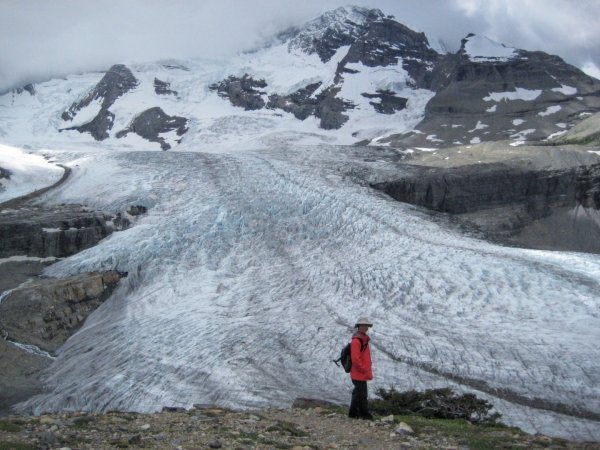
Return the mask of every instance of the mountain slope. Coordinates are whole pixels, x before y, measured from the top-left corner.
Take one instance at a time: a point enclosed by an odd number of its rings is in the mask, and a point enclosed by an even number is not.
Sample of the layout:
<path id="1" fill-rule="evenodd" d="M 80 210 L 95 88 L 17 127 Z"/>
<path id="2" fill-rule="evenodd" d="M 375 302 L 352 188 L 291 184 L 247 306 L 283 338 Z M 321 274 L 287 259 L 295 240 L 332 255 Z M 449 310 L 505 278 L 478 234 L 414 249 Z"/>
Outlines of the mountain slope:
<path id="1" fill-rule="evenodd" d="M 31 144 L 37 140 L 59 146 L 74 141 L 94 147 L 96 140 L 108 147 L 187 150 L 249 147 L 253 148 L 289 140 L 307 143 L 370 143 L 376 145 L 435 147 L 502 139 L 539 140 L 569 128 L 587 114 L 600 110 L 600 83 L 555 56 L 505 47 L 480 36 L 467 35 L 456 54 L 440 54 L 431 48 L 424 34 L 415 32 L 378 10 L 347 6 L 330 12 L 296 28 L 281 33 L 266 47 L 228 60 L 199 60 L 113 66 L 105 75 L 86 74 L 44 83 L 0 96 L 0 134 L 6 142 Z M 139 119 L 153 118 L 145 128 L 135 122 Z"/>

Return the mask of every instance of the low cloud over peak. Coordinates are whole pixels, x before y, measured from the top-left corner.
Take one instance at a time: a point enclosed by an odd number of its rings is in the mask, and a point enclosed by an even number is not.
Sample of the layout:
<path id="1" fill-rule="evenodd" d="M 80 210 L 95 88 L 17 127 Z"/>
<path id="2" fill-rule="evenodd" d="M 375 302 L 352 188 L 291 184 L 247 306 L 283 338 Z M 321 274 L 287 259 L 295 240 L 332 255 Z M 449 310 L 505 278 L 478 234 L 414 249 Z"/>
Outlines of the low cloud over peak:
<path id="1" fill-rule="evenodd" d="M 292 25 L 298 25 L 330 9 L 345 5 L 347 1 L 327 0 L 307 0 L 299 4 L 290 0 L 254 0 L 250 2 L 235 0 L 207 0 L 200 2 L 189 0 L 138 0 L 81 2 L 73 0 L 2 0 L 0 8 L 0 92 L 29 83 L 82 71 L 104 70 L 114 63 L 126 61 L 149 61 L 167 58 L 220 57 L 254 47 L 276 32 Z M 460 39 L 471 31 L 515 47 L 552 53 L 596 76 L 600 65 L 600 51 L 596 44 L 600 39 L 600 31 L 592 22 L 600 13 L 600 2 L 589 0 L 571 2 L 564 0 L 528 0 L 517 3 L 509 0 L 437 0 L 419 1 L 367 0 L 354 2 L 359 5 L 378 8 L 415 30 L 425 32 L 432 44 L 454 51 L 460 44 Z"/>

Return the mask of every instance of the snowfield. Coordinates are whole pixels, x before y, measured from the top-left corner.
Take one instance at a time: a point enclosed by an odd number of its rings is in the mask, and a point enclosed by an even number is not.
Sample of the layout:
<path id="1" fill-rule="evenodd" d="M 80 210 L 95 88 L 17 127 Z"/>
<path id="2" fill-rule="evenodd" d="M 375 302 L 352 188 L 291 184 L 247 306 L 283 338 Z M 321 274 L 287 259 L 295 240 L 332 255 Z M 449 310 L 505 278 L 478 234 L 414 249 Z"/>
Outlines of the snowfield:
<path id="1" fill-rule="evenodd" d="M 47 161 L 42 155 L 26 153 L 23 149 L 0 144 L 0 168 L 9 172 L 7 177 L 0 177 L 0 203 L 24 195 L 51 185 L 59 180 L 64 173 L 63 169 Z"/>
<path id="2" fill-rule="evenodd" d="M 160 410 L 164 405 L 190 407 L 194 402 L 240 408 L 289 405 L 297 397 L 312 397 L 346 403 L 352 386 L 347 374 L 331 362 L 348 339 L 355 319 L 365 313 L 376 323 L 372 330 L 375 379 L 370 388 L 423 389 L 448 386 L 489 399 L 509 423 L 530 431 L 586 439 L 600 440 L 599 421 L 582 418 L 600 414 L 600 257 L 595 255 L 525 250 L 492 245 L 459 232 L 444 218 L 392 200 L 367 186 L 402 170 L 388 163 L 395 150 L 329 146 L 295 146 L 287 144 L 256 151 L 233 152 L 55 151 L 51 155 L 74 170 L 70 179 L 43 199 L 50 204 L 77 202 L 115 212 L 137 203 L 151 208 L 132 228 L 112 235 L 96 246 L 48 267 L 46 275 L 59 277 L 89 271 L 116 269 L 130 273 L 117 290 L 63 346 L 46 376 L 48 391 L 20 406 L 36 413 L 52 410 Z"/>

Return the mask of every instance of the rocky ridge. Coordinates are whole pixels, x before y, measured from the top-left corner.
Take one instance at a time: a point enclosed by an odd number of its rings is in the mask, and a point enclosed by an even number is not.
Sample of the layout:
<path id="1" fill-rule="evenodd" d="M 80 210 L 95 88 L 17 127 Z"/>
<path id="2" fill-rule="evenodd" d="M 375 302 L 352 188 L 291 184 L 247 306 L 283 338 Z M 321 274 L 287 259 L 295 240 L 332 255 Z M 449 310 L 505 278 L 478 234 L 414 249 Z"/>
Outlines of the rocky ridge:
<path id="1" fill-rule="evenodd" d="M 69 413 L 31 417 L 12 416 L 0 421 L 0 443 L 12 443 L 24 449 L 109 449 L 114 448 L 145 449 L 206 449 L 321 449 L 325 450 L 361 448 L 383 449 L 424 449 L 465 450 L 472 448 L 518 448 L 539 449 L 543 448 L 564 449 L 599 449 L 600 444 L 569 441 L 538 435 L 528 435 L 514 428 L 473 426 L 466 423 L 450 426 L 450 421 L 420 419 L 407 416 L 383 416 L 372 422 L 348 419 L 343 408 L 328 406 L 301 407 L 284 410 L 268 409 L 250 412 L 242 412 L 198 405 L 192 409 L 164 408 L 162 412 L 153 414 L 140 414 L 129 412 L 114 412 L 105 414 Z"/>
<path id="2" fill-rule="evenodd" d="M 81 100 L 72 104 L 60 117 L 65 121 L 72 121 L 81 110 L 89 106 L 94 102 L 100 102 L 100 110 L 92 120 L 84 124 L 64 129 L 67 130 L 76 130 L 80 132 L 88 132 L 93 136 L 95 140 L 101 141 L 109 137 L 109 132 L 112 128 L 115 116 L 109 109 L 114 104 L 117 99 L 133 89 L 138 85 L 138 81 L 129 68 L 122 64 L 118 64 L 111 67 L 104 76 L 92 90 Z"/>
<path id="3" fill-rule="evenodd" d="M 404 160 L 406 173 L 397 179 L 371 184 L 399 201 L 426 207 L 432 210 L 451 214 L 467 224 L 473 225 L 495 239 L 518 245 L 535 248 L 600 253 L 600 158 L 596 152 L 577 146 L 559 146 L 513 147 L 507 142 L 498 142 L 419 153 Z"/>

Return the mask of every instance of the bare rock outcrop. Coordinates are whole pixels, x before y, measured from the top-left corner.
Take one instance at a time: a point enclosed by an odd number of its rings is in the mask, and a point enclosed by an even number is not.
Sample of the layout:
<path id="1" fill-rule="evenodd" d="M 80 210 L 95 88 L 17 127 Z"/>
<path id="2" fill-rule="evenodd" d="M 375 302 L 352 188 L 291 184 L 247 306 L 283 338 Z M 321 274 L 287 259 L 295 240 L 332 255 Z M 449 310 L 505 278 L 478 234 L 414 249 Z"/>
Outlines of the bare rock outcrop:
<path id="1" fill-rule="evenodd" d="M 84 124 L 63 129 L 65 130 L 76 130 L 82 133 L 89 132 L 97 141 L 101 141 L 109 137 L 109 132 L 112 128 L 115 116 L 109 109 L 117 99 L 133 89 L 138 85 L 138 81 L 129 68 L 121 64 L 117 64 L 112 66 L 94 88 L 81 100 L 72 104 L 61 116 L 64 121 L 73 121 L 81 110 L 89 106 L 94 102 L 100 103 L 100 110 L 92 120 Z"/>
<path id="2" fill-rule="evenodd" d="M 242 77 L 230 76 L 226 79 L 218 83 L 211 85 L 210 89 L 217 92 L 220 97 L 228 98 L 233 106 L 242 107 L 245 111 L 262 109 L 266 104 L 265 100 L 261 97 L 267 93 L 258 89 L 264 89 L 267 85 L 264 80 L 256 80 L 247 74 L 244 74 Z"/>
<path id="3" fill-rule="evenodd" d="M 374 188 L 381 190 L 397 200 L 425 207 L 432 210 L 451 214 L 469 224 L 474 225 L 492 237 L 520 245 L 537 248 L 600 253 L 600 157 L 579 147 L 528 147 L 512 148 L 505 143 L 488 144 L 466 148 L 458 147 L 416 156 L 403 167 L 403 175 L 396 179 L 372 184 Z"/>
<path id="4" fill-rule="evenodd" d="M 0 304 L 0 326 L 6 339 L 23 344 L 33 345 L 49 353 L 54 353 L 83 323 L 87 316 L 101 304 L 112 292 L 117 283 L 125 274 L 113 271 L 103 273 L 88 273 L 60 279 L 38 278 L 11 291 L 5 296 Z"/>
<path id="5" fill-rule="evenodd" d="M 14 288 L 5 284 L 10 290 L 5 290 L 0 302 L 0 359 L 3 369 L 0 373 L 0 416 L 9 413 L 11 406 L 41 392 L 40 374 L 52 363 L 53 354 L 71 335 L 81 327 L 88 316 L 109 297 L 119 281 L 126 274 L 113 271 L 104 273 L 89 273 L 61 279 L 53 279 L 34 277 Z M 36 267 L 30 267 L 26 274 L 14 269 L 21 278 L 35 273 Z M 6 261 L 1 268 L 6 267 Z"/>
<path id="6" fill-rule="evenodd" d="M 51 208 L 32 206 L 6 211 L 0 216 L 0 257 L 20 255 L 43 257 L 53 256 L 58 257 L 68 256 L 97 244 L 102 239 L 113 232 L 112 217 L 100 212 L 90 210 L 80 205 L 61 205 Z"/>
<path id="7" fill-rule="evenodd" d="M 178 92 L 171 89 L 170 83 L 168 82 L 163 81 L 155 77 L 154 82 L 154 89 L 156 94 L 159 95 L 172 95 L 177 96 Z"/>
<path id="8" fill-rule="evenodd" d="M 119 131 L 116 135 L 117 138 L 125 137 L 128 133 L 132 132 L 145 139 L 151 142 L 156 142 L 160 144 L 162 150 L 169 150 L 171 146 L 163 135 L 174 131 L 179 138 L 174 140 L 177 144 L 181 141 L 181 137 L 188 131 L 187 123 L 188 121 L 185 117 L 175 116 L 170 116 L 163 111 L 160 107 L 154 107 L 146 110 L 136 116 L 125 130 Z"/>

